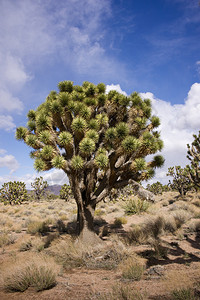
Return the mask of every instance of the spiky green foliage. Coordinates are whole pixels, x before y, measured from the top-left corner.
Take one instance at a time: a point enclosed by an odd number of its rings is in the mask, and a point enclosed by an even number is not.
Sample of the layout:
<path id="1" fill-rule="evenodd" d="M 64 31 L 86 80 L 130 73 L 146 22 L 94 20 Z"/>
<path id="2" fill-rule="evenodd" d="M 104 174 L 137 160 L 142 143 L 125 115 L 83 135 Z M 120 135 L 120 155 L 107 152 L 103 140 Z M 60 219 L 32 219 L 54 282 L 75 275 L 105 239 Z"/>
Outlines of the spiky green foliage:
<path id="1" fill-rule="evenodd" d="M 20 204 L 28 199 L 27 194 L 26 186 L 24 182 L 15 181 L 13 182 L 8 182 L 3 184 L 1 189 L 0 190 L 0 202 L 2 202 L 6 205 L 8 204 L 13 205 Z"/>
<path id="2" fill-rule="evenodd" d="M 70 81 L 63 81 L 58 84 L 59 92 L 52 91 L 41 105 L 35 111 L 30 110 L 28 114 L 28 127 L 18 127 L 16 134 L 17 139 L 22 140 L 33 149 L 31 156 L 35 161 L 34 165 L 37 171 L 45 171 L 55 167 L 63 170 L 67 174 L 80 214 L 84 206 L 94 208 L 99 201 L 103 200 L 105 196 L 109 194 L 112 188 L 122 188 L 132 181 L 139 182 L 150 179 L 154 174 L 154 170 L 162 165 L 163 160 L 160 156 L 156 156 L 146 163 L 145 157 L 161 150 L 163 146 L 159 133 L 155 128 L 159 126 L 159 118 L 151 115 L 151 103 L 149 99 L 142 100 L 138 93 L 134 93 L 129 96 L 125 96 L 115 91 L 110 91 L 107 95 L 104 83 L 96 85 L 85 81 L 82 86 L 75 85 Z M 79 221 L 85 218 L 78 218 Z"/>
<path id="3" fill-rule="evenodd" d="M 35 178 L 34 182 L 32 184 L 31 182 L 31 187 L 33 188 L 35 196 L 37 200 L 40 200 L 43 195 L 44 195 L 46 190 L 48 186 L 48 185 L 47 181 L 44 181 L 43 177 L 40 176 L 40 177 Z"/>
<path id="4" fill-rule="evenodd" d="M 71 194 L 71 189 L 69 185 L 66 184 L 62 185 L 62 186 L 60 190 L 60 198 L 66 200 L 64 201 L 68 201 Z"/>
<path id="5" fill-rule="evenodd" d="M 169 187 L 166 185 L 164 185 L 158 181 L 154 183 L 150 185 L 151 184 L 148 184 L 146 189 L 151 192 L 155 194 L 155 195 L 162 194 L 164 192 L 169 190 Z"/>
<path id="6" fill-rule="evenodd" d="M 188 153 L 187 157 L 190 161 L 190 165 L 187 165 L 188 175 L 191 181 L 194 185 L 196 188 L 200 188 L 200 130 L 198 134 L 199 135 L 193 135 L 194 139 L 194 140 L 191 145 L 187 144 L 188 150 L 187 154 Z"/>
<path id="7" fill-rule="evenodd" d="M 167 176 L 169 176 L 173 177 L 173 182 L 169 181 L 169 187 L 173 190 L 177 190 L 180 194 L 181 195 L 186 195 L 187 192 L 192 189 L 193 185 L 190 180 L 188 176 L 188 172 L 187 168 L 182 168 L 179 166 L 174 166 L 176 167 L 172 167 L 168 168 L 168 171 Z"/>

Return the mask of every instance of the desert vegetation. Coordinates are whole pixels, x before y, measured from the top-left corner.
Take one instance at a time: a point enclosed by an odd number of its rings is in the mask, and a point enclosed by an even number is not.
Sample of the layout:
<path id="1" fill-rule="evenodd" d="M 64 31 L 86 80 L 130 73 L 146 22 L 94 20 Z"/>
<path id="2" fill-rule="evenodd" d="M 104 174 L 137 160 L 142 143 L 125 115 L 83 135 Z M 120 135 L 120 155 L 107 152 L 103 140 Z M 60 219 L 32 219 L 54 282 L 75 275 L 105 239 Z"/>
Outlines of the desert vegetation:
<path id="1" fill-rule="evenodd" d="M 164 161 L 163 157 L 155 154 L 162 149 L 163 144 L 157 129 L 160 123 L 157 117 L 151 115 L 151 103 L 149 99 L 142 100 L 136 92 L 127 97 L 114 91 L 105 94 L 105 84 L 94 85 L 85 81 L 82 86 L 75 86 L 69 81 L 59 82 L 59 92 L 51 91 L 45 102 L 36 109 L 28 111 L 28 122 L 26 127 L 19 127 L 16 132 L 16 137 L 32 148 L 31 154 L 36 170 L 43 171 L 58 168 L 63 170 L 68 176 L 70 185 L 65 184 L 61 187 L 59 195 L 48 194 L 48 183 L 40 176 L 31 184 L 33 191 L 27 191 L 24 182 L 6 182 L 0 190 L 0 299 L 31 299 L 35 297 L 42 299 L 114 299 L 118 300 L 147 299 L 164 299 L 168 300 L 179 299 L 199 299 L 200 289 L 200 254 L 199 250 L 200 234 L 199 152 L 199 136 L 194 136 L 194 142 L 188 146 L 188 157 L 191 163 L 185 167 L 177 166 L 170 167 L 166 175 L 172 178 L 167 186 L 159 182 L 147 185 L 146 190 L 141 183 L 153 178 L 155 168 L 161 167 Z M 146 162 L 145 157 L 151 154 L 151 160 Z"/>

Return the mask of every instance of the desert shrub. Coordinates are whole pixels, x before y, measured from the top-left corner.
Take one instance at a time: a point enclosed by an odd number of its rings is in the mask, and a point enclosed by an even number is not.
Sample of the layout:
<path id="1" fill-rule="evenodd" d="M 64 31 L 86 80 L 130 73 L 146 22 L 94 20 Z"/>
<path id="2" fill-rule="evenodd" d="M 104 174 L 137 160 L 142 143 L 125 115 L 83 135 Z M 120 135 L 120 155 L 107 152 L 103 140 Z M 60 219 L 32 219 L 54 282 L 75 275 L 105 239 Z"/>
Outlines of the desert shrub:
<path id="1" fill-rule="evenodd" d="M 194 290 L 190 288 L 181 288 L 183 289 L 180 289 L 176 290 L 178 289 L 173 290 L 171 294 L 172 298 L 172 300 L 195 300 L 199 299 L 195 297 Z"/>
<path id="2" fill-rule="evenodd" d="M 28 199 L 26 187 L 24 182 L 15 181 L 13 182 L 8 182 L 3 184 L 1 189 L 0 190 L 0 202 L 2 202 L 6 205 L 8 204 L 13 205 L 20 204 Z"/>
<path id="3" fill-rule="evenodd" d="M 134 291 L 133 288 L 129 286 L 126 285 L 126 286 L 119 284 L 121 285 L 113 286 L 112 291 L 108 293 L 96 294 L 94 295 L 95 299 L 100 300 L 142 300 L 146 299 L 135 287 Z"/>
<path id="4" fill-rule="evenodd" d="M 15 241 L 15 239 L 13 235 L 3 232 L 2 234 L 0 231 L 0 247 L 3 247 L 14 243 Z"/>
<path id="5" fill-rule="evenodd" d="M 19 248 L 19 251 L 23 252 L 26 251 L 30 250 L 32 247 L 33 246 L 31 240 L 29 240 L 25 242 L 22 242 Z"/>
<path id="6" fill-rule="evenodd" d="M 174 233 L 177 229 L 177 224 L 175 220 L 174 216 L 170 215 L 164 215 L 164 230 L 168 232 Z"/>
<path id="7" fill-rule="evenodd" d="M 162 216 L 158 216 L 156 217 L 151 218 L 147 220 L 146 220 L 144 225 L 144 229 L 143 229 L 147 236 L 152 237 L 157 240 L 163 231 L 164 227 L 164 218 Z"/>
<path id="8" fill-rule="evenodd" d="M 125 262 L 124 260 L 121 270 L 122 268 L 122 277 L 125 279 L 130 279 L 135 281 L 139 281 L 141 279 L 145 269 L 145 267 L 144 263 L 143 263 L 135 257 L 130 257 L 132 258 L 128 258 Z"/>
<path id="9" fill-rule="evenodd" d="M 149 204 L 146 200 L 142 200 L 137 198 L 130 198 L 125 202 L 124 209 L 126 214 L 129 215 L 136 214 L 140 214 L 141 212 L 145 212 L 149 208 Z"/>
<path id="10" fill-rule="evenodd" d="M 45 261 L 43 263 L 40 259 L 38 262 L 35 259 L 34 261 L 30 261 L 29 263 L 19 265 L 9 272 L 9 275 L 5 276 L 4 281 L 4 289 L 9 292 L 22 292 L 29 288 L 29 287 L 33 287 L 36 291 L 40 291 L 51 288 L 56 285 L 56 273 L 53 265 L 52 264 Z"/>
<path id="11" fill-rule="evenodd" d="M 192 232 L 199 232 L 200 230 L 200 220 L 193 220 L 195 221 L 191 221 L 189 225 L 189 231 Z"/>
<path id="12" fill-rule="evenodd" d="M 83 244 L 79 241 L 78 245 L 71 240 L 68 241 L 62 241 L 53 245 L 48 249 L 48 253 L 55 257 L 56 260 L 63 265 L 64 269 L 68 270 L 75 267 L 85 267 L 89 269 L 108 269 L 106 270 L 114 269 L 120 264 L 122 260 L 127 258 L 130 254 L 130 252 L 121 241 L 113 241 L 112 244 L 108 246 L 104 245 L 98 245 L 94 247 L 88 247 L 88 245 Z"/>
<path id="13" fill-rule="evenodd" d="M 114 227 L 121 227 L 122 225 L 127 223 L 127 219 L 124 217 L 116 217 L 114 221 Z"/>
<path id="14" fill-rule="evenodd" d="M 175 220 L 177 228 L 179 228 L 189 220 L 191 216 L 188 212 L 182 209 L 181 210 L 177 210 L 172 213 L 174 214 L 172 214 Z"/>
<path id="15" fill-rule="evenodd" d="M 27 233 L 31 234 L 42 233 L 40 234 L 45 233 L 49 230 L 49 228 L 45 222 L 41 221 L 30 221 L 27 227 Z"/>
<path id="16" fill-rule="evenodd" d="M 141 244 L 145 242 L 146 240 L 146 235 L 144 231 L 142 226 L 138 225 L 136 225 L 134 224 L 131 229 L 127 232 L 125 239 L 128 243 L 129 244 L 136 243 Z"/>

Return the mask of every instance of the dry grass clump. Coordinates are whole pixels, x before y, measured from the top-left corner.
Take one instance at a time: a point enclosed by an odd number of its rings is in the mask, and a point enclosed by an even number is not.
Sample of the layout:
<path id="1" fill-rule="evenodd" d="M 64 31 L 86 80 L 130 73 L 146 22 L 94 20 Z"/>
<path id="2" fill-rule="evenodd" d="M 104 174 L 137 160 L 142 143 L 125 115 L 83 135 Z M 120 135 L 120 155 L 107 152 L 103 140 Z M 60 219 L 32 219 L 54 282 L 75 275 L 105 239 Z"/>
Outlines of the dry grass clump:
<path id="1" fill-rule="evenodd" d="M 44 257 L 35 256 L 33 259 L 29 258 L 29 262 L 21 262 L 16 265 L 12 266 L 11 270 L 7 270 L 7 275 L 4 276 L 4 289 L 8 292 L 22 292 L 29 288 L 29 287 L 33 287 L 36 291 L 40 291 L 51 288 L 56 285 L 56 275 L 58 271 L 58 268 L 53 261 Z"/>
<path id="2" fill-rule="evenodd" d="M 200 232 L 200 220 L 192 220 L 189 224 L 188 228 L 190 232 Z"/>
<path id="3" fill-rule="evenodd" d="M 125 279 L 129 279 L 135 281 L 139 281 L 144 273 L 146 266 L 144 260 L 143 260 L 135 255 L 136 256 L 129 257 L 127 260 L 123 261 L 123 263 L 120 268 L 122 272 L 122 277 Z"/>
<path id="4" fill-rule="evenodd" d="M 90 299 L 105 300 L 143 300 L 148 299 L 143 295 L 142 295 L 140 291 L 138 291 L 135 287 L 133 291 L 133 289 L 131 286 L 125 285 L 119 284 L 121 285 L 113 286 L 113 287 L 111 292 L 107 293 L 98 294 L 94 294 Z"/>
<path id="5" fill-rule="evenodd" d="M 144 231 L 142 226 L 140 225 L 136 225 L 134 224 L 130 227 L 132 227 L 127 233 L 126 238 L 125 238 L 129 245 L 130 244 L 131 246 L 132 242 L 134 244 L 144 244 L 142 243 L 146 242 L 146 233 Z"/>
<path id="6" fill-rule="evenodd" d="M 100 244 L 92 247 L 73 240 L 69 238 L 67 241 L 62 240 L 56 243 L 53 243 L 51 247 L 47 250 L 49 254 L 53 256 L 57 261 L 63 265 L 64 269 L 70 269 L 76 267 L 85 267 L 89 269 L 113 269 L 117 267 L 121 261 L 129 256 L 131 252 L 119 239 L 117 240 L 113 238 L 110 245 Z"/>
<path id="7" fill-rule="evenodd" d="M 196 300 L 200 298 L 198 296 L 198 298 L 196 297 L 193 289 L 189 288 L 184 288 L 180 289 L 176 290 L 178 289 L 176 289 L 171 292 L 171 296 L 172 300 Z"/>
<path id="8" fill-rule="evenodd" d="M 127 219 L 124 217 L 116 217 L 114 221 L 114 227 L 118 228 L 122 227 L 123 224 L 127 224 Z"/>
<path id="9" fill-rule="evenodd" d="M 12 234 L 9 234 L 5 232 L 0 232 L 0 248 L 14 243 L 16 239 Z"/>
<path id="10" fill-rule="evenodd" d="M 172 213 L 173 218 L 174 217 L 176 224 L 177 228 L 179 228 L 184 224 L 191 218 L 191 214 L 188 212 L 182 209 L 178 210 L 177 210 Z"/>
<path id="11" fill-rule="evenodd" d="M 167 215 L 163 215 L 164 221 L 164 230 L 167 232 L 174 233 L 177 229 L 177 224 L 175 219 L 173 215 L 169 214 Z"/>
<path id="12" fill-rule="evenodd" d="M 193 289 L 195 283 L 193 279 L 189 276 L 189 274 L 184 271 L 174 270 L 172 270 L 168 272 L 163 280 L 163 288 L 168 292 L 171 294 L 173 294 L 173 293 L 178 295 L 178 292 L 182 293 L 181 291 L 191 289 Z M 177 299 L 184 299 L 182 298 L 174 298 Z M 191 299 L 189 298 L 184 298 L 187 299 Z"/>
<path id="13" fill-rule="evenodd" d="M 32 221 L 28 224 L 27 229 L 27 233 L 31 234 L 42 233 L 40 234 L 48 232 L 49 228 L 47 224 L 43 221 L 39 221 L 40 220 L 36 221 Z"/>

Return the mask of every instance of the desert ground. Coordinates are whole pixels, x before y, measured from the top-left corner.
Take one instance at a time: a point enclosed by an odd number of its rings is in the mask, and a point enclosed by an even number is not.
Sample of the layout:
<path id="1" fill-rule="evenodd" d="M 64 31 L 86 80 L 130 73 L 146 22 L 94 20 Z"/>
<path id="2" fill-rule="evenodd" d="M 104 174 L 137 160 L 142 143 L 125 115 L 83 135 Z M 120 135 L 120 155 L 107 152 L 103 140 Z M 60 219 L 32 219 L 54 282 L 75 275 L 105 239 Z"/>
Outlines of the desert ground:
<path id="1" fill-rule="evenodd" d="M 94 246 L 85 245 L 78 241 L 74 233 L 76 221 L 76 205 L 72 198 L 68 201 L 60 199 L 44 199 L 37 201 L 32 199 L 24 204 L 11 206 L 0 203 L 0 300 L 30 300 L 39 299 L 43 300 L 78 299 L 125 300 L 164 299 L 191 300 L 200 298 L 200 193 L 192 192 L 181 198 L 177 192 L 166 192 L 161 195 L 157 195 L 155 203 L 142 202 L 134 196 L 125 196 L 99 203 L 95 213 L 95 229 L 102 242 Z"/>

